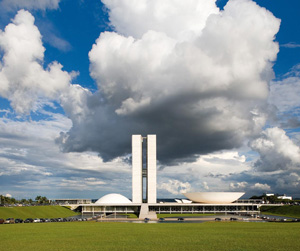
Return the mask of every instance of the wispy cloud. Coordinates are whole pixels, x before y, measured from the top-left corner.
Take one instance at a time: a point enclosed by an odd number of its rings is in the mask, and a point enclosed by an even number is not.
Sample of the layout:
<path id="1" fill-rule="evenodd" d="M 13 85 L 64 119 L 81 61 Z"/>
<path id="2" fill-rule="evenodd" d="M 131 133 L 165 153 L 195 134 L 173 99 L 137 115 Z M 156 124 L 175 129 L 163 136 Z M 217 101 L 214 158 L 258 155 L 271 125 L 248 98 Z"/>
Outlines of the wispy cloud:
<path id="1" fill-rule="evenodd" d="M 288 48 L 300 48 L 300 44 L 292 42 L 288 43 L 280 45 L 281 47 Z"/>
<path id="2" fill-rule="evenodd" d="M 2 10 L 9 11 L 13 11 L 18 9 L 23 8 L 30 10 L 36 10 L 40 9 L 41 10 L 52 9 L 56 9 L 60 6 L 59 5 L 60 0 L 2 0 L 0 3 L 0 8 L 1 6 Z"/>

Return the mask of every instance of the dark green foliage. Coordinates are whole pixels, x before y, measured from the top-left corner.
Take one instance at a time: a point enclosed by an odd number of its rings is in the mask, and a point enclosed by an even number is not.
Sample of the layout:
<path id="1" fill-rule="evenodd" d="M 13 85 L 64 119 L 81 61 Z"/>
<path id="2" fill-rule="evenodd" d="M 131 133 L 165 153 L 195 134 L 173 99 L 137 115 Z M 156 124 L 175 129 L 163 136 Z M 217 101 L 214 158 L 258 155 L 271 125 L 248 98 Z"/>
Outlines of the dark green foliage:
<path id="1" fill-rule="evenodd" d="M 35 199 L 35 200 L 37 203 L 38 204 L 49 204 L 49 199 L 48 201 L 47 197 L 43 196 L 37 196 Z"/>
<path id="2" fill-rule="evenodd" d="M 300 206 L 298 205 L 286 205 L 282 206 L 262 206 L 260 209 L 261 213 L 278 215 L 294 217 L 299 217 L 300 219 Z"/>

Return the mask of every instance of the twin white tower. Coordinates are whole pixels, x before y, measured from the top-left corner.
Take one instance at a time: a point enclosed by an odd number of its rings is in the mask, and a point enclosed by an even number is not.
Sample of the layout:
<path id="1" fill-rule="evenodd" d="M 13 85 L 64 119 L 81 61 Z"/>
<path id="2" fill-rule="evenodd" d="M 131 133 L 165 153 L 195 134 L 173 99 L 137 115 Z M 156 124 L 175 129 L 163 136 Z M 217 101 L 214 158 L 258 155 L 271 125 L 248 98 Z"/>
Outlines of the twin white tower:
<path id="1" fill-rule="evenodd" d="M 147 137 L 143 137 L 140 135 L 132 135 L 132 203 L 144 203 L 142 202 L 150 203 L 157 203 L 156 192 L 156 135 L 147 135 Z M 143 143 L 146 142 L 146 162 L 143 166 Z M 144 198 L 143 188 L 146 188 L 145 198 Z"/>

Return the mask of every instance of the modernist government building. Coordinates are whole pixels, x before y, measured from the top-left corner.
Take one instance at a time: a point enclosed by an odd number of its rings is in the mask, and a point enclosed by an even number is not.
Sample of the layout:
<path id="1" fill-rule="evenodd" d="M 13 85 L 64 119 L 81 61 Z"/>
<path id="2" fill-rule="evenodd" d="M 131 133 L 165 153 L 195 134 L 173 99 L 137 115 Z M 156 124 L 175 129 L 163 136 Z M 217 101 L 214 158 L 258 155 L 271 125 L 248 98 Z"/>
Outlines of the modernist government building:
<path id="1" fill-rule="evenodd" d="M 187 213 L 191 214 L 208 213 L 234 213 L 257 214 L 259 205 L 253 201 L 236 201 L 245 193 L 227 192 L 202 192 L 188 193 L 182 194 L 188 199 L 174 199 L 174 202 L 169 202 L 157 201 L 157 164 L 156 135 L 148 135 L 144 137 L 141 135 L 132 135 L 132 201 L 122 195 L 113 193 L 106 195 L 101 198 L 94 203 L 90 203 L 80 204 L 83 215 L 88 214 L 105 216 L 112 214 L 122 214 L 133 213 L 138 215 L 140 219 L 148 218 L 151 219 L 156 219 L 158 214 Z"/>

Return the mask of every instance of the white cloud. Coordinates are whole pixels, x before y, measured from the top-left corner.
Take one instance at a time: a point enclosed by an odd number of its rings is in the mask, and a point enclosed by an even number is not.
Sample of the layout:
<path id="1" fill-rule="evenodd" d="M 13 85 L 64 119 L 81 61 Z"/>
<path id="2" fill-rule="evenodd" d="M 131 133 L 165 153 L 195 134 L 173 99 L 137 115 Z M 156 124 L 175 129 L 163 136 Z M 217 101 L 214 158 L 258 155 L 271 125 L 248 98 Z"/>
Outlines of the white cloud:
<path id="1" fill-rule="evenodd" d="M 140 38 L 150 30 L 153 30 L 164 33 L 170 37 L 182 40 L 193 37 L 200 34 L 205 25 L 208 18 L 211 14 L 218 13 L 218 9 L 215 4 L 215 1 L 208 1 L 186 0 L 184 2 L 179 0 L 163 0 L 165 1 L 155 0 L 148 1 L 146 0 L 101 0 L 110 10 L 109 16 L 111 24 L 112 24 L 117 32 L 126 36 L 132 36 L 136 38 Z"/>
<path id="2" fill-rule="evenodd" d="M 271 189 L 271 188 L 268 184 L 264 184 L 256 183 L 251 187 L 254 191 L 255 190 L 264 192 L 272 190 Z"/>
<path id="3" fill-rule="evenodd" d="M 280 47 L 291 48 L 299 48 L 300 46 L 300 44 L 294 43 L 295 42 L 291 42 L 289 43 L 280 45 L 282 46 Z"/>
<path id="4" fill-rule="evenodd" d="M 236 152 L 227 152 L 225 153 L 221 152 L 219 153 L 211 154 L 200 156 L 194 163 L 183 163 L 179 165 L 165 167 L 158 171 L 158 184 L 165 184 L 164 187 L 167 187 L 175 193 L 176 189 L 171 189 L 171 181 L 176 180 L 180 177 L 180 182 L 190 184 L 189 192 L 196 192 L 208 190 L 211 191 L 230 191 L 234 190 L 233 183 L 237 191 L 245 190 L 242 185 L 246 186 L 247 182 L 245 183 L 241 182 L 237 184 L 233 182 L 235 177 L 251 169 L 250 163 L 245 162 L 244 155 L 239 156 Z M 165 196 L 169 196 L 169 194 L 165 193 L 166 189 L 160 189 L 158 194 L 164 194 Z"/>
<path id="5" fill-rule="evenodd" d="M 203 184 L 203 186 L 205 190 L 209 190 L 209 186 L 208 186 L 207 182 L 204 181 Z"/>
<path id="6" fill-rule="evenodd" d="M 160 141 L 160 161 L 165 164 L 189 159 L 193 162 L 197 155 L 227 149 L 237 148 L 244 144 L 248 137 L 254 137 L 259 134 L 266 121 L 265 105 L 268 94 L 268 83 L 273 76 L 272 63 L 276 58 L 279 48 L 274 39 L 281 22 L 265 9 L 248 0 L 230 0 L 223 11 L 217 9 L 213 0 L 185 2 L 183 8 L 181 1 L 108 1 L 104 2 L 109 9 L 111 21 L 117 32 L 105 32 L 100 35 L 89 54 L 91 75 L 97 82 L 99 92 L 88 98 L 89 112 L 80 123 L 73 120 L 73 127 L 66 135 L 62 135 L 63 148 L 67 151 L 82 151 L 88 149 L 99 152 L 103 159 L 108 160 L 131 153 L 126 135 L 137 133 L 147 134 L 151 132 L 157 134 Z M 172 12 L 182 18 L 182 25 L 169 24 L 166 20 L 174 20 Z M 168 8 L 163 19 L 159 18 L 164 8 Z M 141 16 L 150 22 L 139 22 Z M 105 147 L 101 142 L 110 142 Z M 182 35 L 193 32 L 193 36 Z M 194 18 L 200 18 L 199 22 L 195 22 Z M 177 148 L 180 144 L 184 150 Z M 117 16 L 121 11 L 124 15 Z M 174 35 L 172 29 L 176 29 Z"/>
<path id="7" fill-rule="evenodd" d="M 188 1 L 103 0 L 110 11 L 110 20 L 116 32 L 105 32 L 100 35 L 89 54 L 91 75 L 97 82 L 99 91 L 93 94 L 80 86 L 70 84 L 75 73 L 67 73 L 57 61 L 44 68 L 44 50 L 40 32 L 34 24 L 34 17 L 27 11 L 20 11 L 12 22 L 0 34 L 0 46 L 4 53 L 0 65 L 0 95 L 9 99 L 14 109 L 20 113 L 27 113 L 31 110 L 40 111 L 45 104 L 50 106 L 53 99 L 61 104 L 70 120 L 58 114 L 51 121 L 19 122 L 6 119 L 1 120 L 2 143 L 0 154 L 0 179 L 15 175 L 30 176 L 29 180 L 18 182 L 17 186 L 31 185 L 44 189 L 46 185 L 56 187 L 62 191 L 76 189 L 78 193 L 86 189 L 92 191 L 94 186 L 100 189 L 114 189 L 121 191 L 130 188 L 130 166 L 123 163 L 123 157 L 130 153 L 130 135 L 136 133 L 148 134 L 155 132 L 158 136 L 158 158 L 164 166 L 159 172 L 160 194 L 178 194 L 190 190 L 207 190 L 216 191 L 250 189 L 254 191 L 276 188 L 286 188 L 290 180 L 295 190 L 299 187 L 298 181 L 299 149 L 280 129 L 269 129 L 250 144 L 261 156 L 256 164 L 258 173 L 252 176 L 248 172 L 251 164 L 236 149 L 245 144 L 249 138 L 257 137 L 267 118 L 265 107 L 268 95 L 268 84 L 273 76 L 272 65 L 280 48 L 274 39 L 281 23 L 271 13 L 248 0 L 230 0 L 222 12 L 217 8 L 214 0 Z M 298 107 L 298 77 L 294 76 L 282 81 L 272 82 L 270 100 L 282 113 Z M 65 153 L 60 153 L 54 142 L 59 132 L 63 132 L 56 142 L 60 142 Z M 58 8 L 44 2 L 39 8 Z M 279 94 L 291 95 L 293 88 L 295 95 L 289 100 Z M 67 49 L 68 45 L 56 40 L 61 48 Z M 282 170 L 292 171 L 293 175 L 284 174 L 281 178 Z M 45 177 L 44 183 L 35 177 Z M 265 175 L 261 170 L 273 175 Z"/>
<path id="8" fill-rule="evenodd" d="M 251 142 L 250 146 L 256 151 L 260 154 L 260 159 L 256 163 L 257 169 L 264 171 L 271 171 L 293 169 L 300 167 L 300 147 L 295 144 L 286 134 L 285 131 L 279 128 L 275 127 L 276 128 L 268 128 L 263 132 L 261 137 Z"/>
<path id="9" fill-rule="evenodd" d="M 231 182 L 230 184 L 230 188 L 233 190 L 243 190 L 248 186 L 248 182 L 239 182 L 235 183 Z"/>
<path id="10" fill-rule="evenodd" d="M 59 2 L 62 0 L 2 0 L 0 4 L 0 7 L 4 9 L 9 11 L 24 8 L 30 10 L 34 10 L 39 9 L 43 10 L 50 9 L 57 9 L 59 6 Z"/>
<path id="11" fill-rule="evenodd" d="M 100 189 L 106 184 L 106 182 L 101 180 L 102 179 L 91 178 L 87 178 L 81 179 L 83 178 L 69 179 L 62 179 L 60 183 L 58 185 L 61 189 L 70 190 L 76 190 L 74 191 L 82 190 L 86 191 Z"/>
<path id="12" fill-rule="evenodd" d="M 300 78 L 297 76 L 289 76 L 280 81 L 275 81 L 271 82 L 270 89 L 269 103 L 275 105 L 281 113 L 293 113 L 300 114 L 300 98 L 299 100 L 300 92 Z"/>
<path id="13" fill-rule="evenodd" d="M 0 47 L 4 52 L 0 69 L 0 95 L 10 101 L 12 106 L 17 113 L 23 113 L 27 114 L 36 107 L 36 103 L 41 102 L 41 100 L 55 100 L 62 103 L 67 112 L 73 113 L 73 117 L 80 113 L 79 109 L 84 109 L 86 104 L 81 101 L 85 100 L 84 96 L 89 95 L 89 91 L 78 86 L 71 86 L 71 80 L 76 74 L 67 72 L 62 70 L 62 65 L 57 62 L 53 62 L 48 65 L 47 69 L 43 68 L 44 53 L 45 49 L 42 44 L 41 35 L 38 29 L 34 24 L 34 17 L 28 11 L 20 10 L 13 20 L 11 24 L 7 25 L 4 31 L 0 31 Z"/>
<path id="14" fill-rule="evenodd" d="M 46 42 L 52 46 L 60 50 L 65 52 L 70 51 L 72 47 L 70 43 L 57 35 L 53 33 L 49 32 L 46 33 L 48 34 L 44 34 L 44 38 L 43 38 L 45 41 Z"/>
<path id="15" fill-rule="evenodd" d="M 124 162 L 124 160 L 119 158 L 111 162 L 103 163 L 102 159 L 95 152 L 73 153 L 65 153 L 61 152 L 55 143 L 55 139 L 60 131 L 67 131 L 71 126 L 71 121 L 63 115 L 53 114 L 53 117 L 48 117 L 47 120 L 33 121 L 16 121 L 5 118 L 0 118 L 0 140 L 1 144 L 0 153 L 0 190 L 6 192 L 10 192 L 17 196 L 28 197 L 28 191 L 35 191 L 29 193 L 41 193 L 49 197 L 66 197 L 68 193 L 72 193 L 72 189 L 77 187 L 83 193 L 83 197 L 87 196 L 85 190 L 89 191 L 89 196 L 99 196 L 107 191 L 115 190 L 117 192 L 125 190 L 130 197 L 130 166 Z M 103 187 L 106 183 L 110 184 Z"/>
<path id="16" fill-rule="evenodd" d="M 61 70 L 62 66 L 56 61 L 49 65 L 47 70 L 43 69 L 42 64 L 45 50 L 42 44 L 41 35 L 34 23 L 34 18 L 28 11 L 20 10 L 12 23 L 5 28 L 5 31 L 0 33 L 0 46 L 4 51 L 4 55 L 2 61 L 2 66 L 0 74 L 1 86 L 0 94 L 4 97 L 9 99 L 13 108 L 20 113 L 28 113 L 33 106 L 33 104 L 40 97 L 47 97 L 52 99 L 56 99 L 61 91 L 67 88 L 71 80 L 71 76 L 66 72 Z"/>
<path id="17" fill-rule="evenodd" d="M 172 194 L 176 195 L 180 195 L 183 193 L 189 192 L 191 188 L 191 185 L 187 182 L 182 182 L 178 180 L 168 180 L 168 182 L 159 184 L 158 187 L 159 190 L 165 190 Z"/>

